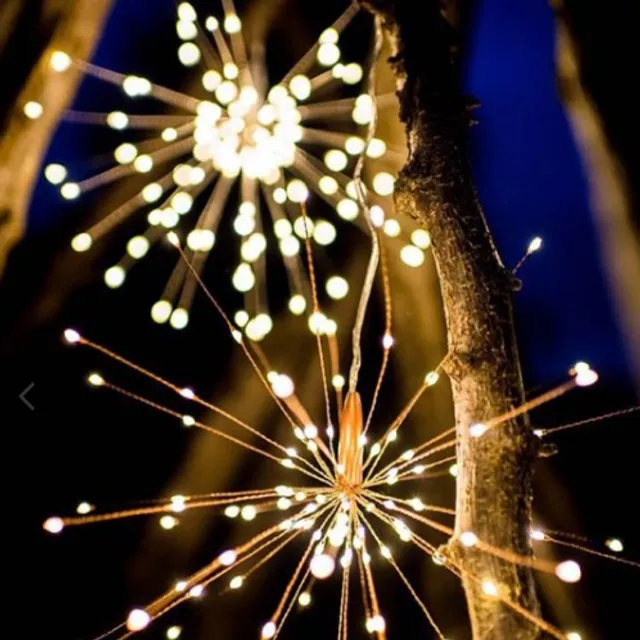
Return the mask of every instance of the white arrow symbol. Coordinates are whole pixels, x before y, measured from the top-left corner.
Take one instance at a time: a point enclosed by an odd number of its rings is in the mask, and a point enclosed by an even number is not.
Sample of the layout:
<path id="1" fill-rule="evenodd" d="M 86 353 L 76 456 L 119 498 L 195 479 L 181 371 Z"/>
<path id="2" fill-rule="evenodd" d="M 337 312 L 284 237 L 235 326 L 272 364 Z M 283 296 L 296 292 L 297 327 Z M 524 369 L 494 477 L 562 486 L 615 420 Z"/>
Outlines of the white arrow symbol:
<path id="1" fill-rule="evenodd" d="M 24 402 L 29 409 L 33 411 L 34 407 L 32 403 L 27 400 L 25 396 L 28 394 L 35 385 L 36 384 L 32 382 L 32 383 L 28 385 L 26 389 L 19 395 L 20 399 Z"/>

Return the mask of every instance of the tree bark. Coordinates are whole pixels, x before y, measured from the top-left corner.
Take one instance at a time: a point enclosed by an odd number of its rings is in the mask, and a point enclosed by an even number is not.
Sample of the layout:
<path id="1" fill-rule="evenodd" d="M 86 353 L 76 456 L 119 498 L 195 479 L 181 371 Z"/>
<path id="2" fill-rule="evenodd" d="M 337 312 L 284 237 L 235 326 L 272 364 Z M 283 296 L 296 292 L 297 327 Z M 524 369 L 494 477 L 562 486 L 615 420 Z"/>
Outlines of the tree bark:
<path id="1" fill-rule="evenodd" d="M 396 183 L 395 200 L 397 211 L 414 218 L 431 233 L 447 323 L 449 349 L 448 372 L 451 379 L 458 439 L 458 463 L 456 534 L 472 530 L 482 541 L 524 555 L 530 554 L 529 531 L 532 496 L 532 475 L 537 446 L 525 415 L 488 431 L 482 438 L 470 437 L 469 426 L 498 416 L 524 403 L 524 394 L 512 314 L 513 278 L 503 265 L 495 247 L 474 188 L 466 153 L 467 107 L 457 85 L 453 31 L 442 16 L 438 0 L 422 0 L 419 13 L 413 0 L 360 0 L 367 8 L 381 15 L 396 52 L 390 61 L 395 70 L 402 117 L 406 127 L 409 158 Z M 495 582 L 503 595 L 538 616 L 539 606 L 531 571 L 497 559 L 475 549 L 465 549 L 453 539 L 447 549 L 452 561 L 460 567 L 475 640 L 529 640 L 540 637 L 540 630 L 502 602 L 485 596 L 478 581 L 489 579 Z"/>
<path id="2" fill-rule="evenodd" d="M 81 77 L 73 68 L 58 74 L 50 68 L 50 58 L 53 51 L 60 50 L 73 57 L 85 59 L 90 56 L 98 40 L 112 0 L 43 0 L 35 10 L 33 4 L 12 0 L 0 9 L 0 26 L 7 30 L 19 27 L 21 18 L 29 18 L 12 50 L 11 34 L 4 32 L 0 34 L 0 52 L 4 53 L 6 64 L 10 63 L 19 69 L 27 59 L 32 66 L 24 72 L 24 81 L 6 114 L 0 110 L 0 122 L 4 125 L 0 133 L 0 275 L 12 246 L 20 239 L 24 229 L 30 197 L 39 172 L 43 157 L 61 116 L 72 100 Z M 34 120 L 27 118 L 22 111 L 28 101 L 36 101 L 43 106 L 42 116 Z M 34 14 L 37 18 L 37 25 L 32 25 Z"/>

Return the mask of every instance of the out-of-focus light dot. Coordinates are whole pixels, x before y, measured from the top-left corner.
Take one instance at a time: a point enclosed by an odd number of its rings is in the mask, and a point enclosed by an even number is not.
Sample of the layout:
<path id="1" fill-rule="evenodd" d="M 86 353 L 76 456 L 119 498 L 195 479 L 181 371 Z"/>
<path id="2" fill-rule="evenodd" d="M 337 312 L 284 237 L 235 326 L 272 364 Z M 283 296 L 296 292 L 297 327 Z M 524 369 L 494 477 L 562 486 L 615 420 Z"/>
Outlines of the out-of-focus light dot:
<path id="1" fill-rule="evenodd" d="M 166 530 L 170 530 L 174 528 L 178 524 L 178 520 L 173 516 L 169 515 L 165 515 L 160 518 L 159 522 L 161 527 Z"/>
<path id="2" fill-rule="evenodd" d="M 300 216 L 294 221 L 293 228 L 296 235 L 301 239 L 309 238 L 313 237 L 314 228 L 315 226 L 313 221 L 310 217 Z"/>
<path id="3" fill-rule="evenodd" d="M 42 115 L 44 110 L 42 105 L 38 102 L 34 101 L 29 101 L 23 106 L 23 111 L 27 118 L 34 120 L 39 119 Z"/>
<path id="4" fill-rule="evenodd" d="M 333 27 L 329 27 L 322 32 L 318 40 L 319 44 L 336 44 L 339 39 L 339 34 L 337 30 Z"/>
<path id="5" fill-rule="evenodd" d="M 72 61 L 71 57 L 66 53 L 62 51 L 54 51 L 51 56 L 50 60 L 50 64 L 52 69 L 57 72 L 63 72 L 67 70 L 71 65 Z"/>
<path id="6" fill-rule="evenodd" d="M 192 597 L 198 598 L 202 596 L 204 592 L 204 587 L 201 585 L 194 585 L 189 591 L 189 595 Z"/>
<path id="7" fill-rule="evenodd" d="M 354 199 L 358 199 L 359 195 L 358 196 L 359 191 L 354 180 L 353 180 L 346 184 L 345 190 L 348 196 Z M 360 182 L 360 186 L 362 190 L 363 194 L 367 195 L 367 190 L 366 185 Z"/>
<path id="8" fill-rule="evenodd" d="M 566 636 L 567 640 L 582 640 L 582 637 L 580 633 L 573 631 L 572 632 L 568 632 Z"/>
<path id="9" fill-rule="evenodd" d="M 333 78 L 337 79 L 341 79 L 344 72 L 345 66 L 345 65 L 341 63 L 337 63 L 332 67 L 331 71 Z"/>
<path id="10" fill-rule="evenodd" d="M 190 427 L 194 425 L 195 424 L 195 420 L 192 416 L 188 415 L 184 415 L 182 418 L 182 422 L 185 427 Z"/>
<path id="11" fill-rule="evenodd" d="M 624 550 L 624 546 L 621 540 L 616 538 L 610 538 L 605 543 L 608 548 L 612 551 L 616 553 L 620 553 Z"/>
<path id="12" fill-rule="evenodd" d="M 148 173 L 153 167 L 153 160 L 151 156 L 146 154 L 142 154 L 134 160 L 134 167 L 138 172 L 143 173 Z"/>
<path id="13" fill-rule="evenodd" d="M 189 176 L 189 181 L 190 185 L 197 185 L 202 184 L 206 177 L 206 171 L 201 167 L 192 167 Z"/>
<path id="14" fill-rule="evenodd" d="M 180 40 L 187 41 L 196 38 L 198 31 L 197 26 L 194 21 L 182 20 L 178 20 L 176 24 L 176 31 L 178 36 Z"/>
<path id="15" fill-rule="evenodd" d="M 331 276 L 326 283 L 326 290 L 328 295 L 335 300 L 343 299 L 348 294 L 349 288 L 348 282 L 340 276 Z"/>
<path id="16" fill-rule="evenodd" d="M 456 464 L 454 464 L 449 467 L 449 472 L 451 476 L 456 477 L 457 477 L 458 473 L 458 465 Z"/>
<path id="17" fill-rule="evenodd" d="M 478 542 L 478 537 L 474 532 L 470 531 L 464 531 L 460 536 L 460 542 L 466 547 L 471 547 L 475 546 Z"/>
<path id="18" fill-rule="evenodd" d="M 384 155 L 387 149 L 386 144 L 384 141 L 378 138 L 373 138 L 367 146 L 366 155 L 371 158 L 378 158 Z"/>
<path id="19" fill-rule="evenodd" d="M 239 75 L 239 70 L 238 66 L 234 63 L 229 62 L 224 64 L 223 70 L 223 74 L 226 79 L 232 80 L 236 79 Z"/>
<path id="20" fill-rule="evenodd" d="M 304 297 L 300 294 L 296 294 L 290 298 L 288 305 L 289 310 L 295 315 L 300 315 L 305 312 L 306 306 L 306 301 Z"/>
<path id="21" fill-rule="evenodd" d="M 167 640 L 176 640 L 180 637 L 182 630 L 182 628 L 175 625 L 168 628 L 166 634 Z"/>
<path id="22" fill-rule="evenodd" d="M 185 42 L 178 48 L 178 56 L 181 63 L 185 66 L 194 66 L 201 60 L 201 53 L 199 48 L 194 42 Z"/>
<path id="23" fill-rule="evenodd" d="M 335 567 L 335 560 L 331 555 L 325 554 L 318 554 L 313 557 L 310 563 L 310 569 L 311 573 L 316 579 L 323 580 L 328 578 L 333 574 Z"/>
<path id="24" fill-rule="evenodd" d="M 188 583 L 186 581 L 182 580 L 177 582 L 176 583 L 174 587 L 175 591 L 179 593 L 184 592 L 186 588 Z"/>
<path id="25" fill-rule="evenodd" d="M 287 195 L 286 191 L 283 187 L 279 187 L 275 189 L 274 188 L 273 195 L 274 201 L 279 204 L 283 204 L 285 201 L 286 203 Z"/>
<path id="26" fill-rule="evenodd" d="M 268 640 L 274 637 L 276 633 L 277 629 L 276 624 L 272 621 L 268 621 L 262 628 L 261 632 L 261 636 L 264 640 Z"/>
<path id="27" fill-rule="evenodd" d="M 179 214 L 184 214 L 190 211 L 193 205 L 193 197 L 191 194 L 184 192 L 177 192 L 171 199 L 171 207 Z"/>
<path id="28" fill-rule="evenodd" d="M 108 287 L 113 288 L 118 288 L 123 284 L 126 277 L 126 272 L 122 267 L 118 265 L 114 265 L 105 271 L 104 280 Z"/>
<path id="29" fill-rule="evenodd" d="M 430 246 L 431 242 L 431 238 L 429 233 L 423 229 L 418 229 L 413 231 L 411 235 L 411 239 L 414 245 L 421 249 L 426 249 Z"/>
<path id="30" fill-rule="evenodd" d="M 302 592 L 298 598 L 298 604 L 302 607 L 306 607 L 310 605 L 311 601 L 311 596 L 309 592 Z"/>
<path id="31" fill-rule="evenodd" d="M 172 328 L 179 330 L 184 329 L 188 325 L 189 319 L 189 314 L 187 310 L 183 308 L 176 308 L 172 313 L 170 317 L 170 324 Z"/>
<path id="32" fill-rule="evenodd" d="M 306 201 L 309 195 L 309 191 L 306 185 L 303 181 L 298 179 L 293 179 L 287 186 L 287 195 L 290 201 L 297 203 L 301 203 Z"/>
<path id="33" fill-rule="evenodd" d="M 203 86 L 207 91 L 212 92 L 216 90 L 222 81 L 222 77 L 221 74 L 214 70 L 209 70 L 203 74 L 202 78 L 202 82 Z"/>
<path id="34" fill-rule="evenodd" d="M 229 517 L 230 518 L 236 518 L 239 514 L 240 516 L 240 509 L 241 508 L 236 505 L 231 505 L 227 507 L 226 507 L 224 511 L 225 516 Z"/>
<path id="35" fill-rule="evenodd" d="M 362 138 L 354 136 L 350 136 L 345 142 L 345 149 L 349 155 L 358 155 L 362 153 L 365 148 L 365 142 Z"/>
<path id="36" fill-rule="evenodd" d="M 157 201 L 161 197 L 163 193 L 163 189 L 161 185 L 157 183 L 150 183 L 144 187 L 141 193 L 142 197 L 146 202 L 151 203 Z"/>
<path id="37" fill-rule="evenodd" d="M 313 239 L 319 244 L 323 246 L 330 245 L 335 240 L 337 233 L 334 225 L 327 221 L 323 220 L 317 220 L 313 230 Z"/>
<path id="38" fill-rule="evenodd" d="M 131 238 L 127 244 L 127 253 L 132 257 L 136 259 L 142 258 L 148 251 L 149 247 L 149 243 L 148 239 L 144 236 L 136 236 Z"/>
<path id="39" fill-rule="evenodd" d="M 185 503 L 186 499 L 184 495 L 176 495 L 171 497 L 171 503 L 170 507 L 173 512 L 178 513 L 184 511 L 186 507 Z"/>
<path id="40" fill-rule="evenodd" d="M 69 200 L 73 200 L 79 197 L 81 191 L 80 187 L 77 183 L 69 182 L 62 185 L 60 192 L 63 198 Z"/>
<path id="41" fill-rule="evenodd" d="M 341 76 L 343 81 L 347 84 L 351 85 L 356 84 L 361 81 L 363 75 L 363 71 L 361 65 L 357 63 L 350 63 L 345 66 Z"/>
<path id="42" fill-rule="evenodd" d="M 358 214 L 358 207 L 357 203 L 353 200 L 349 198 L 344 198 L 336 205 L 336 210 L 340 217 L 348 221 L 354 220 Z"/>
<path id="43" fill-rule="evenodd" d="M 485 595 L 489 597 L 497 597 L 499 593 L 498 588 L 494 581 L 488 580 L 484 580 L 482 583 L 482 590 Z"/>
<path id="44" fill-rule="evenodd" d="M 293 395 L 295 388 L 293 381 L 288 375 L 280 374 L 275 378 L 271 384 L 272 388 L 274 392 L 277 397 L 285 399 Z"/>
<path id="45" fill-rule="evenodd" d="M 235 323 L 241 328 L 245 326 L 249 320 L 249 314 L 244 310 L 240 310 L 235 313 L 234 318 Z"/>
<path id="46" fill-rule="evenodd" d="M 472 437 L 479 438 L 487 432 L 488 428 L 485 424 L 481 423 L 477 423 L 469 426 L 469 432 Z"/>
<path id="47" fill-rule="evenodd" d="M 383 337 L 382 342 L 383 348 L 388 350 L 392 347 L 394 343 L 394 339 L 392 335 L 390 334 L 385 334 Z"/>
<path id="48" fill-rule="evenodd" d="M 318 185 L 323 194 L 329 195 L 333 195 L 338 191 L 339 187 L 338 183 L 333 177 L 329 176 L 324 176 L 320 178 Z"/>
<path id="49" fill-rule="evenodd" d="M 583 387 L 590 386 L 597 382 L 599 377 L 597 372 L 590 368 L 581 368 L 575 367 L 576 372 L 575 381 L 578 386 Z"/>
<path id="50" fill-rule="evenodd" d="M 378 172 L 373 179 L 373 187 L 376 193 L 381 196 L 387 196 L 393 194 L 395 183 L 395 179 L 389 172 Z"/>
<path id="51" fill-rule="evenodd" d="M 533 253 L 541 249 L 543 242 L 542 238 L 538 237 L 534 237 L 531 241 L 528 246 L 527 253 Z"/>
<path id="52" fill-rule="evenodd" d="M 386 624 L 385 620 L 382 616 L 378 614 L 366 620 L 366 630 L 371 634 L 384 632 L 386 628 Z"/>
<path id="53" fill-rule="evenodd" d="M 87 232 L 76 235 L 71 242 L 71 246 L 75 252 L 84 252 L 88 250 L 92 245 L 92 238 Z"/>
<path id="54" fill-rule="evenodd" d="M 147 627 L 151 621 L 151 617 L 148 612 L 142 609 L 133 609 L 129 614 L 126 621 L 126 627 L 128 631 L 134 632 L 139 631 Z"/>
<path id="55" fill-rule="evenodd" d="M 114 152 L 114 156 L 117 162 L 121 164 L 128 164 L 132 162 L 136 157 L 138 153 L 136 146 L 130 143 L 123 143 L 116 148 Z"/>
<path id="56" fill-rule="evenodd" d="M 396 237 L 400 234 L 401 230 L 400 224 L 396 219 L 391 218 L 386 220 L 385 219 L 383 226 L 383 230 L 386 235 L 390 237 Z"/>
<path id="57" fill-rule="evenodd" d="M 223 25 L 226 32 L 230 34 L 234 34 L 240 32 L 241 28 L 241 20 L 237 15 L 233 14 L 228 14 L 225 18 Z"/>
<path id="58" fill-rule="evenodd" d="M 247 521 L 251 521 L 255 519 L 257 515 L 257 510 L 255 506 L 251 505 L 247 505 L 241 508 L 241 516 L 243 520 Z"/>
<path id="59" fill-rule="evenodd" d="M 238 291 L 243 292 L 251 290 L 255 283 L 255 276 L 250 265 L 246 263 L 241 263 L 236 269 L 233 275 L 232 280 L 233 285 Z"/>
<path id="60" fill-rule="evenodd" d="M 43 523 L 43 527 L 48 533 L 57 534 L 61 532 L 64 528 L 64 521 L 59 517 L 50 517 Z"/>
<path id="61" fill-rule="evenodd" d="M 215 243 L 215 234 L 210 229 L 194 229 L 187 235 L 187 246 L 194 251 L 201 251 L 205 252 L 211 250 Z"/>
<path id="62" fill-rule="evenodd" d="M 171 314 L 172 310 L 172 306 L 170 302 L 165 300 L 160 300 L 153 305 L 151 309 L 151 316 L 154 322 L 161 324 L 166 322 L 169 318 Z"/>
<path id="63" fill-rule="evenodd" d="M 305 100 L 311 95 L 311 82 L 307 76 L 300 74 L 293 77 L 290 82 L 289 85 L 291 92 L 298 100 Z"/>
<path id="64" fill-rule="evenodd" d="M 49 165 L 45 168 L 45 176 L 48 182 L 52 184 L 57 185 L 63 183 L 67 176 L 67 169 L 63 165 L 54 163 Z"/>
<path id="65" fill-rule="evenodd" d="M 219 22 L 215 17 L 211 16 L 208 16 L 205 22 L 205 28 L 211 32 L 212 32 L 216 31 L 219 27 Z"/>
<path id="66" fill-rule="evenodd" d="M 152 89 L 151 83 L 147 79 L 137 76 L 131 75 L 124 78 L 122 86 L 124 91 L 128 96 L 133 97 L 148 95 Z"/>
<path id="67" fill-rule="evenodd" d="M 558 578 L 564 582 L 569 583 L 577 583 L 581 578 L 581 569 L 579 564 L 571 559 L 558 564 L 555 569 L 555 573 Z"/>
<path id="68" fill-rule="evenodd" d="M 401 260 L 407 265 L 414 268 L 421 266 L 424 262 L 425 258 L 424 252 L 419 248 L 413 245 L 406 245 L 401 249 L 400 254 Z"/>
<path id="69" fill-rule="evenodd" d="M 115 111 L 107 114 L 107 124 L 113 129 L 118 130 L 122 130 L 126 129 L 129 123 L 129 118 L 124 112 L 120 111 Z"/>
<path id="70" fill-rule="evenodd" d="M 317 52 L 317 61 L 323 66 L 327 67 L 332 66 L 338 62 L 341 54 L 339 48 L 336 44 L 327 42 L 328 43 L 321 44 Z"/>
<path id="71" fill-rule="evenodd" d="M 190 388 L 187 387 L 180 390 L 180 395 L 185 398 L 189 400 L 190 400 L 194 399 L 195 395 L 194 391 Z"/>
<path id="72" fill-rule="evenodd" d="M 197 14 L 194 8 L 189 2 L 183 2 L 178 5 L 177 11 L 179 19 L 191 22 L 197 21 Z"/>
<path id="73" fill-rule="evenodd" d="M 234 220 L 233 225 L 236 233 L 241 236 L 247 236 L 251 234 L 254 230 L 256 225 L 255 217 L 253 215 L 249 215 L 239 214 Z"/>
<path id="74" fill-rule="evenodd" d="M 291 235 L 293 229 L 291 223 L 287 219 L 281 218 L 276 220 L 274 224 L 274 232 L 277 238 L 281 239 L 281 240 Z"/>
<path id="75" fill-rule="evenodd" d="M 308 321 L 308 325 L 311 332 L 317 335 L 324 333 L 327 317 L 321 312 L 317 311 L 312 313 L 309 317 Z"/>
<path id="76" fill-rule="evenodd" d="M 164 228 L 170 229 L 174 227 L 178 224 L 179 220 L 179 215 L 173 208 L 168 208 L 161 211 L 160 219 L 160 223 Z M 173 245 L 177 239 L 177 235 L 173 235 L 167 234 L 167 238 Z"/>
<path id="77" fill-rule="evenodd" d="M 230 80 L 226 80 L 220 84 L 215 91 L 216 98 L 221 104 L 226 105 L 233 101 L 237 97 L 238 89 L 235 83 Z"/>
<path id="78" fill-rule="evenodd" d="M 174 128 L 170 127 L 164 129 L 161 134 L 162 140 L 166 142 L 171 142 L 176 140 L 178 136 L 178 131 Z"/>
<path id="79" fill-rule="evenodd" d="M 331 171 L 338 172 L 342 171 L 347 165 L 348 160 L 346 154 L 342 151 L 338 149 L 331 149 L 325 153 L 324 158 L 324 163 Z"/>
<path id="80" fill-rule="evenodd" d="M 280 240 L 279 244 L 281 253 L 289 258 L 298 254 L 300 249 L 300 242 L 295 236 L 291 235 Z"/>
<path id="81" fill-rule="evenodd" d="M 431 386 L 435 385 L 438 381 L 440 376 L 438 372 L 436 371 L 430 371 L 425 377 L 425 383 L 427 386 Z"/>
<path id="82" fill-rule="evenodd" d="M 234 550 L 227 550 L 220 555 L 219 558 L 220 563 L 224 566 L 231 566 L 236 562 L 237 558 L 237 552 Z"/>
<path id="83" fill-rule="evenodd" d="M 242 576 L 235 576 L 230 580 L 229 585 L 229 587 L 234 590 L 236 590 L 242 587 L 244 583 L 244 577 Z"/>
<path id="84" fill-rule="evenodd" d="M 378 228 L 383 226 L 385 220 L 385 216 L 384 211 L 379 205 L 374 205 L 369 208 L 369 213 L 371 221 L 374 226 Z"/>

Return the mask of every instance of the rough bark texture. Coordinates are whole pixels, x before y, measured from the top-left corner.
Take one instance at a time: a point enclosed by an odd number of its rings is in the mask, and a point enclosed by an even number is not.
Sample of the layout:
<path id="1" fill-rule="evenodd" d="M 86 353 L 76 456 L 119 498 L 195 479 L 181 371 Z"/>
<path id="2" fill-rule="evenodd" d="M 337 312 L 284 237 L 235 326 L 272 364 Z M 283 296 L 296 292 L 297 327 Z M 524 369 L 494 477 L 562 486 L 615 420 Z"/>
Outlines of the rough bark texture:
<path id="1" fill-rule="evenodd" d="M 456 533 L 471 530 L 490 544 L 522 554 L 531 553 L 528 536 L 532 497 L 532 470 L 536 454 L 535 440 L 525 417 L 513 420 L 475 439 L 469 436 L 469 426 L 496 417 L 523 403 L 524 396 L 512 315 L 512 278 L 500 261 L 475 192 L 466 153 L 466 131 L 469 121 L 465 100 L 457 88 L 452 31 L 440 12 L 439 1 L 422 0 L 418 17 L 414 0 L 362 0 L 366 7 L 381 14 L 397 51 L 391 61 L 397 76 L 402 119 L 406 127 L 409 157 L 396 185 L 396 208 L 400 213 L 412 216 L 430 231 L 446 315 L 450 355 L 449 366 L 459 441 L 458 452 L 459 464 Z M 495 580 L 504 595 L 537 615 L 539 608 L 531 570 L 519 568 L 477 550 L 467 550 L 452 541 L 448 553 L 464 569 L 463 581 L 475 640 L 529 640 L 540 637 L 540 630 L 501 602 L 484 596 L 477 580 Z"/>
<path id="2" fill-rule="evenodd" d="M 560 0 L 554 2 L 557 19 L 556 59 L 559 88 L 582 156 L 589 181 L 591 205 L 595 215 L 602 254 L 613 290 L 621 324 L 636 382 L 636 388 L 640 390 L 640 273 L 640 231 L 634 219 L 632 190 L 623 163 L 617 156 L 606 130 L 605 123 L 583 80 L 580 48 L 572 31 L 571 17 Z"/>
<path id="3" fill-rule="evenodd" d="M 17 43 L 14 47 L 7 32 L 0 34 L 0 52 L 12 59 L 4 61 L 20 69 L 25 60 L 32 61 L 32 68 L 26 71 L 16 98 L 6 114 L 0 113 L 0 238 L 0 275 L 9 252 L 22 235 L 31 194 L 49 141 L 62 114 L 74 96 L 80 77 L 72 68 L 63 73 L 56 73 L 50 67 L 50 56 L 53 51 L 61 49 L 73 57 L 86 58 L 90 56 L 99 37 L 112 0 L 45 0 L 36 4 L 13 0 L 0 9 L 0 26 L 7 30 L 19 27 L 23 16 L 30 18 Z M 43 115 L 35 120 L 28 119 L 23 112 L 24 103 L 36 101 L 43 105 Z M 38 24 L 32 25 L 34 15 Z"/>

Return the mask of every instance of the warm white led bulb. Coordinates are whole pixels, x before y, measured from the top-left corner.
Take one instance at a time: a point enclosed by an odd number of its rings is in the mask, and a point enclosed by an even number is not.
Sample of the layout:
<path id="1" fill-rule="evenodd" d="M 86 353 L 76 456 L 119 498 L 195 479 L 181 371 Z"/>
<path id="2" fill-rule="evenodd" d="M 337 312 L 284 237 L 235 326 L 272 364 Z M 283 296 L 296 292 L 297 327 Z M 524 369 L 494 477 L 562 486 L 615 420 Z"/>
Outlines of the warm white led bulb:
<path id="1" fill-rule="evenodd" d="M 148 626 L 151 620 L 151 617 L 148 612 L 142 609 L 133 609 L 129 614 L 126 621 L 126 627 L 128 631 L 135 632 L 140 631 Z"/>
<path id="2" fill-rule="evenodd" d="M 313 557 L 310 564 L 310 569 L 311 573 L 316 579 L 323 580 L 329 578 L 333 573 L 335 569 L 335 559 L 330 555 L 322 553 L 323 554 L 318 554 Z"/>

